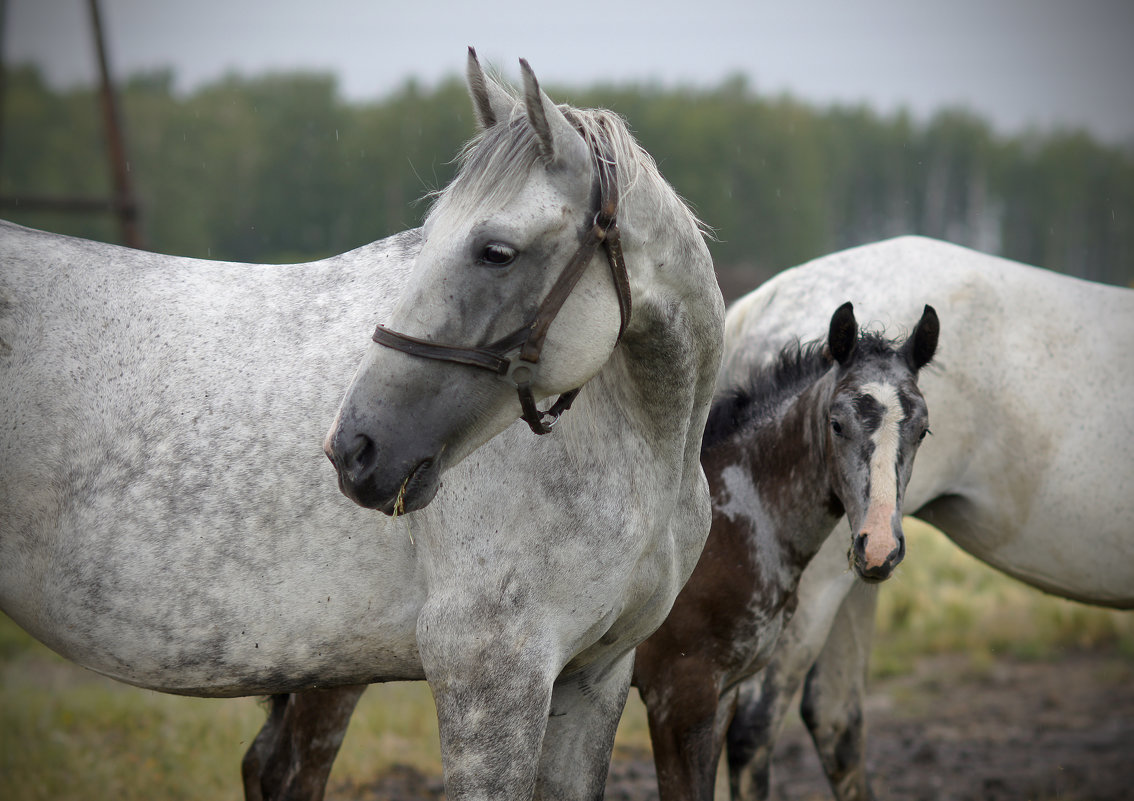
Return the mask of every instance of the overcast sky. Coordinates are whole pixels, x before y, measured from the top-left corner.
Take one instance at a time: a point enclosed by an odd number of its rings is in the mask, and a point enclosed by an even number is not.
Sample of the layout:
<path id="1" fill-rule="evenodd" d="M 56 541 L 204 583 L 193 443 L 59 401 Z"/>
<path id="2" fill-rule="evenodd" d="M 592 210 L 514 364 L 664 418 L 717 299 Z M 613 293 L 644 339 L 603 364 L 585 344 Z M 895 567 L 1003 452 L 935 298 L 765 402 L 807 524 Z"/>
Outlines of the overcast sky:
<path id="1" fill-rule="evenodd" d="M 922 118 L 943 106 L 963 106 L 986 117 L 1003 133 L 1033 127 L 1085 127 L 1107 141 L 1134 143 L 1134 0 L 955 0 L 927 3 L 916 0 L 714 0 L 542 1 L 336 0 L 101 0 L 113 71 L 119 77 L 150 68 L 172 67 L 178 89 L 189 90 L 234 71 L 248 76 L 278 70 L 311 69 L 335 73 L 345 98 L 380 98 L 412 76 L 428 84 L 462 71 L 467 44 L 510 79 L 518 77 L 517 58 L 526 56 L 544 84 L 582 86 L 597 82 L 657 81 L 665 85 L 711 86 L 732 74 L 743 73 L 759 93 L 789 93 L 816 104 L 867 102 L 885 114 L 903 105 Z M 55 86 L 93 82 L 95 71 L 86 0 L 8 0 L 3 55 L 8 63 L 35 61 Z"/>

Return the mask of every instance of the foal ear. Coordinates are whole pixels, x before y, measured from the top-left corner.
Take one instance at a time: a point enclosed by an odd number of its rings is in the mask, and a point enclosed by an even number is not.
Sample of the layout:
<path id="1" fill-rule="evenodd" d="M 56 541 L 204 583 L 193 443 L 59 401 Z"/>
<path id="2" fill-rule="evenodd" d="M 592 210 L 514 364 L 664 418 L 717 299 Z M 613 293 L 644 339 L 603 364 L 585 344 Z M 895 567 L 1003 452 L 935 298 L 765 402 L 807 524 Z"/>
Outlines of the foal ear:
<path id="1" fill-rule="evenodd" d="M 470 46 L 468 50 L 467 71 L 467 81 L 479 130 L 488 129 L 501 122 L 506 122 L 515 104 L 514 99 L 498 84 L 486 75 L 479 62 L 474 48 Z"/>
<path id="2" fill-rule="evenodd" d="M 937 313 L 932 306 L 926 305 L 921 318 L 917 324 L 912 334 L 903 347 L 907 360 L 915 372 L 918 371 L 932 360 L 937 348 L 940 327 Z"/>
<path id="3" fill-rule="evenodd" d="M 841 365 L 846 365 L 854 352 L 857 342 L 858 329 L 853 310 L 853 304 L 848 301 L 838 308 L 832 316 L 828 336 L 828 347 L 833 358 Z"/>
<path id="4" fill-rule="evenodd" d="M 537 135 L 543 160 L 550 167 L 583 170 L 590 170 L 590 161 L 586 144 L 579 133 L 554 103 L 542 90 L 528 62 L 524 59 L 520 59 L 524 85 L 524 99 L 527 116 Z"/>

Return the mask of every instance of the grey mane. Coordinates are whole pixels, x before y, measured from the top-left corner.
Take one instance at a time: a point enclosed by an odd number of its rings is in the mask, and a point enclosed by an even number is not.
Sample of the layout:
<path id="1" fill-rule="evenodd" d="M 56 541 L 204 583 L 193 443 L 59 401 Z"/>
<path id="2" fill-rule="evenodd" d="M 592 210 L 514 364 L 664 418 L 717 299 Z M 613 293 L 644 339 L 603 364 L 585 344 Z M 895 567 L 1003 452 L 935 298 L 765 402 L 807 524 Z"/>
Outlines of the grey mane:
<path id="1" fill-rule="evenodd" d="M 525 184 L 531 171 L 540 164 L 541 154 L 537 136 L 518 100 L 511 117 L 481 131 L 467 143 L 457 157 L 458 173 L 449 186 L 433 195 L 434 203 L 426 220 L 442 212 L 451 210 L 467 216 L 479 208 L 499 208 L 511 201 Z M 626 122 L 619 114 L 603 109 L 579 109 L 563 104 L 559 108 L 585 139 L 595 157 L 613 163 L 620 196 L 625 199 L 641 182 L 656 189 L 655 197 L 673 199 L 666 211 L 681 222 L 690 224 L 703 234 L 709 235 L 709 228 L 698 219 L 661 175 L 652 156 L 635 141 Z"/>

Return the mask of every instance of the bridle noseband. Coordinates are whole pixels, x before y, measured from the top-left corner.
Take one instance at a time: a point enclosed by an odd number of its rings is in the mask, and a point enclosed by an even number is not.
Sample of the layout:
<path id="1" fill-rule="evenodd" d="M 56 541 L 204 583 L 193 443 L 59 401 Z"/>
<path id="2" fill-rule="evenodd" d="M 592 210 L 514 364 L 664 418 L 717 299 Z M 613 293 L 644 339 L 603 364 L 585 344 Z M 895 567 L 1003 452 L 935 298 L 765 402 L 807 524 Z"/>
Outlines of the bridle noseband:
<path id="1" fill-rule="evenodd" d="M 379 344 L 418 357 L 473 366 L 493 372 L 516 388 L 523 413 L 521 417 L 538 436 L 549 433 L 562 414 L 571 406 L 581 387 L 563 393 L 548 411 L 542 413 L 536 406 L 531 386 L 534 380 L 548 329 L 601 244 L 605 250 L 619 301 L 620 325 L 616 345 L 625 332 L 631 313 L 630 284 L 621 248 L 620 235 L 616 220 L 618 193 L 613 164 L 598 154 L 594 160 L 598 171 L 598 208 L 582 241 L 530 321 L 509 335 L 482 347 L 472 347 L 438 344 L 396 332 L 379 324 L 371 338 Z"/>

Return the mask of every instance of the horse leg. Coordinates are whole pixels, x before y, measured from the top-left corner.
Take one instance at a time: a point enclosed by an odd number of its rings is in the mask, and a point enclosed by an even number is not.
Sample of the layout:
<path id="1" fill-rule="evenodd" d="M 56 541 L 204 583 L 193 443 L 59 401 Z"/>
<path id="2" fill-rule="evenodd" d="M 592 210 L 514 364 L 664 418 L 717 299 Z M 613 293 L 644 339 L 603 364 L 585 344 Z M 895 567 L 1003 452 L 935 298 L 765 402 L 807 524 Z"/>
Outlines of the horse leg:
<path id="1" fill-rule="evenodd" d="M 554 686 L 549 717 L 543 743 L 536 799 L 571 799 L 575 801 L 599 801 L 603 798 L 615 735 L 627 698 L 633 664 L 633 650 L 600 672 L 584 669 L 560 678 Z"/>
<path id="2" fill-rule="evenodd" d="M 728 725 L 735 707 L 735 693 L 731 692 L 722 700 L 718 675 L 712 664 L 700 659 L 675 654 L 667 659 L 652 659 L 635 673 L 635 680 L 645 703 L 661 801 L 684 799 L 691 801 L 713 801 L 716 770 Z"/>
<path id="3" fill-rule="evenodd" d="M 873 798 L 864 763 L 865 740 L 863 710 L 866 674 L 877 602 L 877 588 L 858 582 L 841 607 L 826 645 L 808 675 L 801 704 L 802 717 L 811 734 L 834 794 L 839 801 L 865 801 Z"/>
<path id="4" fill-rule="evenodd" d="M 447 799 L 454 801 L 495 801 L 499 799 L 531 799 L 535 791 L 542 743 L 548 720 L 554 683 L 562 667 L 560 646 L 549 639 L 547 618 L 492 606 L 489 601 L 461 597 L 447 602 L 427 602 L 418 617 L 418 645 L 423 667 L 436 704 Z"/>
<path id="5" fill-rule="evenodd" d="M 799 602 L 794 615 L 781 634 L 772 657 L 764 669 L 739 687 L 736 711 L 727 734 L 727 748 L 731 795 L 735 801 L 753 801 L 770 798 L 771 758 L 774 745 L 795 693 L 803 683 L 808 671 L 823 648 L 837 612 L 857 580 L 847 568 L 845 540 L 832 535 L 802 574 L 798 592 Z"/>
<path id="6" fill-rule="evenodd" d="M 276 694 L 267 699 L 269 706 L 269 716 L 246 752 L 242 761 L 242 776 L 245 801 L 264 801 L 263 786 L 266 780 L 265 764 L 271 759 L 271 754 L 280 736 L 282 723 L 290 697 L 290 694 Z"/>
<path id="7" fill-rule="evenodd" d="M 352 713 L 367 685 L 357 685 L 272 696 L 269 717 L 246 753 L 242 763 L 242 774 L 246 801 L 322 801 L 327 780 L 346 731 Z"/>

